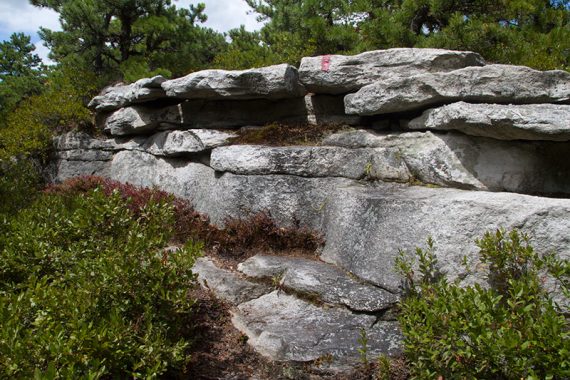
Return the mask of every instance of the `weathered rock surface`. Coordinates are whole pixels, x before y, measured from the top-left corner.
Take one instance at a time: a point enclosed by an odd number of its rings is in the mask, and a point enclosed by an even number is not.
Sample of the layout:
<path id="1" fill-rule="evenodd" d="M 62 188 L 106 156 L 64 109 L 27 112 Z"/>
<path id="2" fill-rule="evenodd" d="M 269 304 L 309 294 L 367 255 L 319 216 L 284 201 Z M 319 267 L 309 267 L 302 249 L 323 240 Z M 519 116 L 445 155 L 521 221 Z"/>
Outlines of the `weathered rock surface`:
<path id="1" fill-rule="evenodd" d="M 206 128 L 231 128 L 252 125 L 262 125 L 273 122 L 307 122 L 307 111 L 304 98 L 293 98 L 276 101 L 263 99 L 253 100 L 216 100 L 212 101 L 192 100 L 176 105 L 158 108 L 145 106 L 136 106 L 123 108 L 109 115 L 103 122 L 102 128 L 108 133 L 115 136 L 120 136 L 142 134 L 148 134 L 158 130 Z"/>
<path id="2" fill-rule="evenodd" d="M 378 80 L 388 77 L 405 77 L 428 72 L 450 71 L 470 66 L 481 66 L 485 64 L 483 59 L 478 53 L 433 49 L 397 48 L 393 49 L 372 51 L 353 56 L 333 55 L 303 58 L 299 70 L 300 79 L 310 93 L 341 94 L 355 91 Z"/>
<path id="3" fill-rule="evenodd" d="M 438 108 L 425 111 L 422 116 L 411 121 L 407 124 L 407 128 L 415 130 L 427 129 L 432 130 L 456 130 L 469 135 L 488 137 L 503 140 L 537 140 L 570 141 L 570 105 L 539 104 L 523 105 L 473 104 L 462 102 L 458 102 Z"/>
<path id="4" fill-rule="evenodd" d="M 135 106 L 122 108 L 116 111 L 106 118 L 104 125 L 104 131 L 112 135 L 117 136 L 140 134 L 147 134 L 161 128 L 166 129 L 171 125 L 182 125 L 183 117 L 180 105 L 174 105 L 162 108 L 158 108 L 143 106 Z"/>
<path id="5" fill-rule="evenodd" d="M 119 85 L 106 88 L 101 94 L 92 99 L 88 106 L 89 108 L 98 112 L 111 111 L 133 104 L 155 100 L 164 97 L 165 93 L 160 85 L 167 80 L 161 76 L 156 76 L 151 78 L 145 78 L 137 81 L 129 85 Z"/>
<path id="6" fill-rule="evenodd" d="M 197 153 L 209 150 L 227 144 L 231 139 L 237 136 L 234 134 L 216 130 L 198 129 L 193 130 L 160 132 L 152 136 L 142 145 L 142 149 L 156 156 L 168 156 L 166 157 L 178 156 L 191 153 Z"/>
<path id="7" fill-rule="evenodd" d="M 249 214 L 271 209 L 271 216 L 280 224 L 291 225 L 298 221 L 309 228 L 322 231 L 323 210 L 330 202 L 334 202 L 333 194 L 336 188 L 350 184 L 350 180 L 342 178 L 310 178 L 282 175 L 261 175 L 257 176 L 235 175 L 231 173 L 217 173 L 211 168 L 203 164 L 172 158 L 159 158 L 147 153 L 136 151 L 124 151 L 116 154 L 111 164 L 109 175 L 112 179 L 133 184 L 138 186 L 157 187 L 181 197 L 191 200 L 197 211 L 207 214 L 214 223 L 222 224 L 227 217 L 244 217 Z"/>
<path id="8" fill-rule="evenodd" d="M 192 272 L 197 274 L 199 283 L 205 288 L 212 290 L 218 297 L 234 305 L 237 305 L 249 301 L 271 292 L 271 287 L 260 284 L 251 282 L 244 279 L 234 272 L 219 268 L 212 259 L 204 257 L 197 259 Z"/>
<path id="9" fill-rule="evenodd" d="M 478 251 L 474 241 L 483 236 L 484 232 L 502 227 L 506 229 L 518 228 L 529 234 L 532 243 L 538 253 L 556 252 L 563 257 L 570 258 L 570 200 L 544 198 L 508 193 L 477 192 L 451 189 L 435 189 L 397 185 L 379 184 L 375 186 L 350 186 L 338 189 L 334 201 L 325 210 L 326 242 L 321 259 L 346 269 L 361 278 L 393 291 L 397 291 L 400 285 L 400 277 L 394 273 L 394 260 L 400 249 L 413 252 L 417 246 L 424 247 L 427 236 L 432 236 L 436 243 L 436 253 L 442 270 L 452 278 L 467 276 L 465 281 L 485 280 L 484 268 L 473 265 L 476 271 L 469 275 L 461 264 L 463 256 L 473 259 Z"/>
<path id="10" fill-rule="evenodd" d="M 314 297 L 320 301 L 327 303 L 347 306 L 350 310 L 369 312 L 381 311 L 393 306 L 398 301 L 399 297 L 385 290 L 358 280 L 353 276 L 332 265 L 317 261 L 304 258 L 276 256 L 257 255 L 238 265 L 238 270 L 250 277 L 270 279 L 274 281 L 278 281 L 280 286 L 293 290 L 310 298 Z"/>
<path id="11" fill-rule="evenodd" d="M 368 171 L 368 178 L 405 182 L 413 180 L 435 185 L 468 189 L 517 192 L 534 194 L 539 193 L 570 194 L 570 185 L 567 180 L 570 175 L 570 162 L 565 158 L 570 144 L 553 142 L 517 142 L 517 144 L 485 138 L 467 136 L 455 133 L 444 134 L 420 133 L 377 133 L 370 131 L 359 130 L 334 134 L 324 139 L 323 144 L 353 149 L 373 148 L 375 154 Z"/>
<path id="12" fill-rule="evenodd" d="M 403 78 L 399 77 L 385 78 L 373 84 L 364 87 L 355 94 L 350 94 L 345 97 L 346 114 L 373 115 L 426 109 L 431 106 L 460 101 L 495 103 L 570 103 L 570 73 L 559 70 L 541 72 L 526 67 L 505 65 L 489 65 L 481 67 L 469 67 L 444 73 L 432 73 Z"/>
<path id="13" fill-rule="evenodd" d="M 337 147 L 272 147 L 249 145 L 236 145 L 214 149 L 212 153 L 210 164 L 213 169 L 223 172 L 231 172 L 237 174 L 256 175 L 265 174 L 284 174 L 311 177 L 341 177 L 357 179 L 365 177 L 367 164 L 371 161 L 371 152 L 365 152 Z"/>
<path id="14" fill-rule="evenodd" d="M 377 321 L 374 316 L 353 314 L 345 309 L 335 308 L 324 309 L 282 292 L 275 291 L 257 299 L 240 305 L 234 313 L 232 321 L 236 327 L 248 336 L 248 342 L 261 354 L 278 361 L 295 361 L 306 362 L 333 355 L 333 365 L 339 365 L 358 362 L 359 358 L 358 347 L 358 340 L 361 329 L 365 331 L 369 340 L 368 354 L 373 358 L 381 354 L 396 355 L 401 352 L 401 335 L 396 322 Z"/>
<path id="15" fill-rule="evenodd" d="M 239 71 L 213 70 L 206 70 L 193 73 L 181 78 L 166 81 L 161 84 L 167 96 L 186 99 L 279 99 L 305 96 L 305 90 L 299 81 L 298 73 L 295 67 L 285 64 Z"/>

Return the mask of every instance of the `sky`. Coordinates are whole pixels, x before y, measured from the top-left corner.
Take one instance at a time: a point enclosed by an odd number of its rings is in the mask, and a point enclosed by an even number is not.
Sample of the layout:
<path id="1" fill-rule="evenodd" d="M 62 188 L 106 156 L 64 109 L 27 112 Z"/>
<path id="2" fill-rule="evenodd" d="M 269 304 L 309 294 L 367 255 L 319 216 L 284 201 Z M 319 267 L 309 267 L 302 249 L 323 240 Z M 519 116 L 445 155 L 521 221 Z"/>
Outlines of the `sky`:
<path id="1" fill-rule="evenodd" d="M 0 41 L 8 40 L 12 33 L 21 32 L 32 36 L 32 42 L 36 47 L 36 53 L 46 61 L 49 50 L 45 47 L 37 34 L 40 26 L 54 30 L 60 30 L 58 14 L 53 11 L 32 6 L 28 0 L 0 0 Z M 209 19 L 204 25 L 222 32 L 238 27 L 243 24 L 247 30 L 256 30 L 262 26 L 256 21 L 256 16 L 248 13 L 249 8 L 244 0 L 172 0 L 177 7 L 187 7 L 191 4 L 202 2 L 206 4 L 206 13 Z"/>

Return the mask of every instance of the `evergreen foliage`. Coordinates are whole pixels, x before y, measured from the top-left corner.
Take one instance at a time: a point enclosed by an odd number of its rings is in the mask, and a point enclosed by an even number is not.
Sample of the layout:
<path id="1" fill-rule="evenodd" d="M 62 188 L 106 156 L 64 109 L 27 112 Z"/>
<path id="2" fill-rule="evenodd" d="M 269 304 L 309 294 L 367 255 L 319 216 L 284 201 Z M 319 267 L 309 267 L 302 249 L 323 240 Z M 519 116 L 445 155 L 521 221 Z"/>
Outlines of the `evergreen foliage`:
<path id="1" fill-rule="evenodd" d="M 280 57 L 294 63 L 304 55 L 351 53 L 397 47 L 429 47 L 477 51 L 491 62 L 526 65 L 540 69 L 570 69 L 570 1 L 528 0 L 506 1 L 486 0 L 464 1 L 438 0 L 302 0 L 246 0 L 249 6 L 259 15 L 258 20 L 267 22 L 261 31 L 262 42 L 269 47 Z"/>
<path id="2" fill-rule="evenodd" d="M 188 297 L 188 291 L 196 283 L 191 269 L 201 245 L 188 242 L 184 249 L 175 252 L 163 251 L 172 235 L 173 209 L 167 202 L 151 199 L 135 207 L 117 191 L 107 195 L 100 188 L 81 195 L 44 195 L 14 216 L 0 220 L 0 378 L 83 378 L 87 379 L 110 378 L 155 378 L 161 375 L 171 378 L 179 374 L 189 360 L 188 351 L 191 335 L 191 311 L 194 301 Z"/>
<path id="3" fill-rule="evenodd" d="M 33 5 L 52 9 L 59 13 L 63 31 L 54 31 L 42 28 L 40 34 L 51 51 L 50 57 L 58 63 L 67 62 L 87 70 L 91 70 L 100 75 L 105 75 L 112 80 L 123 79 L 131 81 L 157 74 L 180 76 L 209 65 L 217 52 L 225 46 L 223 35 L 197 25 L 206 20 L 203 3 L 188 9 L 179 9 L 168 0 L 30 0 Z"/>

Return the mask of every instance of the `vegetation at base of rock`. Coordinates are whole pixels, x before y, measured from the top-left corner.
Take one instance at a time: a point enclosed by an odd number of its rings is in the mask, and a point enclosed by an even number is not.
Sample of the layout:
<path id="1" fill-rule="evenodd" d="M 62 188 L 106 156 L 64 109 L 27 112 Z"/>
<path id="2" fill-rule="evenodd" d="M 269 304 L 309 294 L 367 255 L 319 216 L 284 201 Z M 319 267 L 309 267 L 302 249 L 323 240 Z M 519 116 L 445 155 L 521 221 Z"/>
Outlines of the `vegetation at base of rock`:
<path id="1" fill-rule="evenodd" d="M 256 127 L 244 128 L 239 132 L 239 136 L 232 140 L 232 144 L 252 144 L 272 146 L 309 145 L 317 145 L 327 136 L 334 133 L 345 130 L 350 130 L 349 126 L 341 124 L 321 124 L 317 125 L 305 124 L 292 124 L 272 123 L 261 127 Z"/>
<path id="2" fill-rule="evenodd" d="M 31 204 L 10 217 L 1 218 L 0 258 L 0 377 L 13 378 L 147 378 L 159 376 L 174 376 L 182 371 L 189 359 L 194 300 L 188 296 L 188 290 L 195 286 L 195 278 L 191 270 L 194 261 L 201 250 L 201 245 L 190 241 L 181 250 L 164 251 L 173 233 L 174 208 L 165 201 L 150 197 L 139 203 L 124 198 L 117 190 L 107 194 L 101 187 L 81 194 L 42 194 Z"/>
<path id="3" fill-rule="evenodd" d="M 566 291 L 570 274 L 570 263 L 553 255 L 539 256 L 530 245 L 528 237 L 514 230 L 509 233 L 499 229 L 496 233 L 487 233 L 477 243 L 480 250 L 481 263 L 489 267 L 489 288 L 479 285 L 460 287 L 458 283 L 449 282 L 438 270 L 433 241 L 429 240 L 427 250 L 417 249 L 415 260 L 402 253 L 397 261 L 398 270 L 404 277 L 408 295 L 401 303 L 401 314 L 399 318 L 404 336 L 405 353 L 412 378 L 511 379 L 561 379 L 570 376 L 570 324 L 543 285 L 547 275 L 553 276 Z"/>
<path id="4" fill-rule="evenodd" d="M 324 242 L 322 237 L 313 231 L 298 226 L 282 227 L 278 226 L 268 212 L 260 212 L 243 215 L 242 217 L 228 218 L 224 223 L 223 227 L 212 225 L 208 217 L 195 211 L 188 201 L 173 196 L 157 189 L 141 188 L 98 177 L 77 177 L 61 184 L 48 187 L 45 191 L 49 193 L 69 195 L 87 193 L 98 187 L 107 195 L 117 191 L 124 200 L 128 200 L 128 207 L 135 208 L 131 211 L 135 213 L 145 204 L 152 200 L 167 202 L 172 206 L 174 215 L 173 226 L 173 242 L 182 243 L 188 239 L 204 242 L 204 246 L 208 251 L 233 260 L 242 259 L 250 253 L 269 252 L 284 252 L 295 250 L 314 253 Z"/>

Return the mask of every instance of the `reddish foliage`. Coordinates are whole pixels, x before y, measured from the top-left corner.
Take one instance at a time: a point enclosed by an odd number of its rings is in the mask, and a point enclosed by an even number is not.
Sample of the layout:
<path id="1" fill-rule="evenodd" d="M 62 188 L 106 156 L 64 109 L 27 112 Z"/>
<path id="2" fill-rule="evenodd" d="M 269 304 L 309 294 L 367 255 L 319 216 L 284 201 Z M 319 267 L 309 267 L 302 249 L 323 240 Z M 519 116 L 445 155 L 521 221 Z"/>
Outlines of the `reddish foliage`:
<path id="1" fill-rule="evenodd" d="M 262 251 L 283 251 L 297 249 L 307 252 L 313 252 L 323 244 L 322 238 L 310 230 L 297 227 L 278 227 L 267 212 L 261 212 L 243 219 L 235 218 L 226 219 L 225 228 L 219 228 L 211 224 L 208 217 L 195 211 L 188 201 L 178 198 L 158 189 L 137 187 L 132 185 L 93 176 L 87 176 L 71 179 L 61 184 L 50 186 L 43 191 L 51 194 L 72 195 L 84 193 L 100 188 L 105 194 L 109 195 L 114 191 L 118 191 L 125 201 L 129 200 L 128 206 L 135 215 L 139 215 L 142 208 L 151 201 L 166 201 L 173 205 L 175 217 L 174 238 L 175 242 L 184 242 L 190 239 L 203 241 L 206 248 L 224 256 L 242 257 L 253 250 Z"/>

